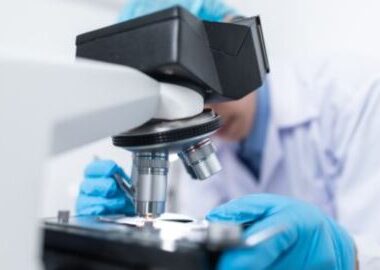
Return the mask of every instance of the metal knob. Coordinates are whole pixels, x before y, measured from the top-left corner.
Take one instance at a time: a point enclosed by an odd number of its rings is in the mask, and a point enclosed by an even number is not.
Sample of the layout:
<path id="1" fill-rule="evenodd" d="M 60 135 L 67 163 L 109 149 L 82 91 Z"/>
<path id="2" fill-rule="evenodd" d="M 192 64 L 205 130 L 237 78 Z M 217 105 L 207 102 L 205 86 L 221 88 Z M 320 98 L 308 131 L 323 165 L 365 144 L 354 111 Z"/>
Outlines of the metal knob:
<path id="1" fill-rule="evenodd" d="M 68 224 L 70 219 L 70 211 L 66 210 L 59 210 L 57 216 L 58 223 L 64 224 Z"/>

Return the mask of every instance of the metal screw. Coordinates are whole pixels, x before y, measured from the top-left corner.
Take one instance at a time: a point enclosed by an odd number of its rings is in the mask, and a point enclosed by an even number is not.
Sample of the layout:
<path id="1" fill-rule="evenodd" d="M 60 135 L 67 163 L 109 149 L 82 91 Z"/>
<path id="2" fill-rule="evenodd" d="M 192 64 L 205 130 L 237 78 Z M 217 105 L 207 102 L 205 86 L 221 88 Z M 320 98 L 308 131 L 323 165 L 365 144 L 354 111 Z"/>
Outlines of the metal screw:
<path id="1" fill-rule="evenodd" d="M 66 210 L 60 210 L 59 212 L 58 210 L 57 220 L 58 218 L 58 223 L 64 224 L 68 224 L 69 223 L 70 215 L 70 211 Z"/>

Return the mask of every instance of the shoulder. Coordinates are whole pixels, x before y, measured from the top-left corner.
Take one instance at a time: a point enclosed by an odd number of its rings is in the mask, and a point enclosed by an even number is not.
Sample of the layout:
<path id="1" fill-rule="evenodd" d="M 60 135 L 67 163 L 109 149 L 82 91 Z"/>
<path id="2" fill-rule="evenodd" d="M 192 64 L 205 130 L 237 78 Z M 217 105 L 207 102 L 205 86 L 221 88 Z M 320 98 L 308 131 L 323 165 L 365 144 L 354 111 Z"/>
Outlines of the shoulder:
<path id="1" fill-rule="evenodd" d="M 273 69 L 276 74 L 280 73 L 285 74 L 301 85 L 303 83 L 304 85 L 317 87 L 324 86 L 333 82 L 337 85 L 342 84 L 355 86 L 380 78 L 380 59 L 363 55 L 347 54 L 323 54 L 325 55 L 313 56 L 298 57 L 291 59 L 284 58 L 273 61 Z"/>
<path id="2" fill-rule="evenodd" d="M 380 80 L 380 60 L 366 56 L 349 54 L 345 55 L 332 54 L 315 57 L 301 57 L 290 59 L 277 59 L 272 66 L 272 73 L 270 77 L 271 85 L 271 92 L 274 97 L 272 100 L 279 100 L 279 102 L 275 102 L 274 106 L 283 107 L 284 100 L 288 99 L 288 103 L 294 104 L 310 111 L 314 115 L 320 115 L 327 110 L 335 110 L 339 111 L 347 107 L 356 100 L 365 98 Z"/>

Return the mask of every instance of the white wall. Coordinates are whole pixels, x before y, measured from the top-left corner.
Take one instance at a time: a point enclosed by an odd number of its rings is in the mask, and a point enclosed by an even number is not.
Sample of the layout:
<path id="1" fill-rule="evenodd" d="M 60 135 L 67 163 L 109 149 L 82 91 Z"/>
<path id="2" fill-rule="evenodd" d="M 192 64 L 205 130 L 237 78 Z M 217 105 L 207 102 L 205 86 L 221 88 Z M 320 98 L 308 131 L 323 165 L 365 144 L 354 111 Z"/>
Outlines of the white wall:
<path id="1" fill-rule="evenodd" d="M 324 51 L 337 51 L 360 52 L 371 55 L 380 56 L 380 37 L 379 33 L 380 21 L 380 2 L 377 0 L 226 0 L 237 7 L 243 14 L 248 15 L 259 13 L 262 18 L 266 38 L 271 57 L 278 56 L 289 56 L 320 53 Z"/>
<path id="2" fill-rule="evenodd" d="M 1 0 L 0 5 L 0 53 L 23 55 L 32 55 L 39 58 L 57 58 L 74 59 L 75 53 L 75 38 L 77 34 L 110 24 L 114 23 L 125 0 L 8 0 Z M 127 161 L 129 156 L 125 151 L 114 148 L 108 139 L 51 159 L 47 167 L 46 173 L 48 180 L 45 184 L 45 202 L 42 207 L 41 216 L 53 216 L 58 209 L 73 209 L 79 183 L 82 177 L 84 167 L 96 155 L 102 158 L 112 158 L 121 164 Z"/>
<path id="3" fill-rule="evenodd" d="M 324 51 L 353 51 L 380 56 L 380 37 L 378 28 L 380 24 L 380 2 L 376 0 L 241 0 L 226 0 L 245 15 L 261 14 L 270 57 L 294 56 L 308 54 L 318 54 Z M 0 5 L 0 52 L 12 52 L 18 54 L 31 54 L 41 57 L 56 58 L 54 57 L 74 58 L 75 47 L 74 42 L 76 34 L 113 23 L 116 19 L 119 11 L 125 0 L 1 0 Z M 42 214 L 46 216 L 54 214 L 57 209 L 72 209 L 84 166 L 95 155 L 105 158 L 113 158 L 121 164 L 130 164 L 128 155 L 122 150 L 113 148 L 108 139 L 52 159 L 47 168 L 48 181 L 46 185 L 46 196 Z"/>
<path id="4" fill-rule="evenodd" d="M 380 36 L 377 31 L 380 24 L 380 2 L 375 0 L 253 0 L 225 0 L 246 15 L 250 15 L 259 13 L 262 17 L 266 38 L 271 55 L 294 55 L 326 50 L 345 50 L 362 51 L 368 54 L 380 55 Z M 127 0 L 20 0 L 16 1 L 2 0 L 0 4 L 0 50 L 20 49 L 25 53 L 40 53 L 51 57 L 59 55 L 71 58 L 74 54 L 74 39 L 76 34 L 112 23 L 116 18 L 119 10 Z"/>
<path id="5" fill-rule="evenodd" d="M 1 0 L 0 5 L 0 50 L 5 51 L 17 51 L 17 53 L 38 55 L 52 57 L 74 57 L 75 36 L 80 33 L 99 27 L 113 23 L 117 17 L 118 11 L 126 0 Z"/>

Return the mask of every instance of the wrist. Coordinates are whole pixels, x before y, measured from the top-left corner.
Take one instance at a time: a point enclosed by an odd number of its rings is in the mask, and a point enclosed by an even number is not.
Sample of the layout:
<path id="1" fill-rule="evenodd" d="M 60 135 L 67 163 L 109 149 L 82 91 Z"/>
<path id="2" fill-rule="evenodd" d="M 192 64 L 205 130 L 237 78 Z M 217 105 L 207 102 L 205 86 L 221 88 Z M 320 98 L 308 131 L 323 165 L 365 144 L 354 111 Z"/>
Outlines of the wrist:
<path id="1" fill-rule="evenodd" d="M 359 258 L 357 248 L 355 244 L 355 270 L 359 270 L 360 269 L 359 264 Z"/>

